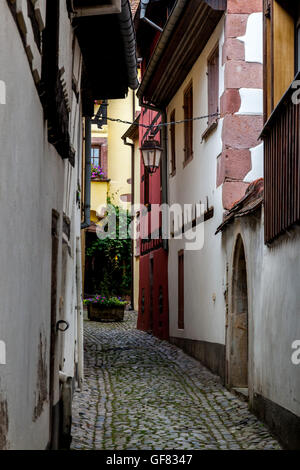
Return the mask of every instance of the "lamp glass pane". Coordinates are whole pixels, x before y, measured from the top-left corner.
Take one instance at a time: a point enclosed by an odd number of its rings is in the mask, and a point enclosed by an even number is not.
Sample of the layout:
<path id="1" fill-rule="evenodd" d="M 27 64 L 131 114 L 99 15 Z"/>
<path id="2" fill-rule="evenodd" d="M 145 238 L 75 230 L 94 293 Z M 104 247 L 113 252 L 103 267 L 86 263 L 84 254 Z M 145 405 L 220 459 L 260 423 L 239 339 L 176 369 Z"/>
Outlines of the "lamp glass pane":
<path id="1" fill-rule="evenodd" d="M 156 149 L 156 156 L 155 161 L 156 159 L 155 163 L 156 167 L 159 167 L 160 164 L 161 154 L 162 153 L 160 149 Z"/>
<path id="2" fill-rule="evenodd" d="M 149 150 L 148 152 L 149 156 L 148 158 L 149 162 L 149 166 L 154 166 L 155 160 L 154 162 L 155 155 L 155 151 L 153 150 Z"/>

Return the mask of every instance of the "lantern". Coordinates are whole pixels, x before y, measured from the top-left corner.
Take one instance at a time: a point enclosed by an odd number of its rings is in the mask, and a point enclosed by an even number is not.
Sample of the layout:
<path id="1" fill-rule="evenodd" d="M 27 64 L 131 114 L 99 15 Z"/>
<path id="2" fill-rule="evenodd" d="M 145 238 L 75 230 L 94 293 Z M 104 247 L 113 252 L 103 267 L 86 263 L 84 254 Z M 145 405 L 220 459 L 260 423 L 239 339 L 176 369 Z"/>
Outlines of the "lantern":
<path id="1" fill-rule="evenodd" d="M 150 135 L 148 139 L 144 141 L 141 148 L 143 159 L 144 165 L 146 169 L 150 174 L 155 173 L 158 168 L 159 168 L 162 151 L 163 150 L 158 141 L 154 139 L 154 135 Z"/>

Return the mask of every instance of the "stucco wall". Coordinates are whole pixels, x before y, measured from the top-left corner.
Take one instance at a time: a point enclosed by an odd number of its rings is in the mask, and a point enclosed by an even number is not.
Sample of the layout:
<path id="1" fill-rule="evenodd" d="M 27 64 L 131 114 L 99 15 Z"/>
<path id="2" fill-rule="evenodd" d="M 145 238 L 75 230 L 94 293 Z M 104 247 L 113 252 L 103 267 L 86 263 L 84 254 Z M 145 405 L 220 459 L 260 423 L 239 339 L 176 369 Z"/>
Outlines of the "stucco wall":
<path id="1" fill-rule="evenodd" d="M 131 194 L 131 185 L 127 183 L 131 176 L 131 150 L 129 146 L 124 145 L 121 137 L 126 131 L 129 125 L 111 121 L 108 121 L 108 178 L 110 178 L 109 191 L 116 204 L 120 205 L 126 209 L 129 205 L 120 199 L 121 195 Z M 108 105 L 108 116 L 110 117 L 132 122 L 133 92 L 130 90 L 127 97 L 122 100 L 109 100 Z"/>
<path id="2" fill-rule="evenodd" d="M 246 258 L 248 291 L 249 337 L 249 386 L 250 398 L 252 402 L 254 394 L 259 394 L 300 417 L 300 366 L 292 363 L 291 357 L 293 352 L 292 343 L 300 338 L 300 324 L 299 320 L 300 300 L 299 293 L 300 247 L 300 229 L 293 230 L 290 234 L 282 237 L 269 248 L 264 244 L 263 223 L 263 213 L 261 217 L 246 217 L 236 221 L 224 231 L 224 247 L 228 264 L 229 311 L 232 303 L 232 271 L 234 247 L 237 236 L 241 234 L 244 245 Z"/>
<path id="3" fill-rule="evenodd" d="M 0 53 L 0 79 L 6 83 L 6 104 L 0 105 L 0 138 L 1 144 L 0 157 L 0 216 L 1 220 L 0 263 L 2 271 L 0 287 L 0 340 L 5 341 L 7 364 L 0 366 L 0 402 L 7 405 L 7 431 L 5 447 L 13 449 L 44 449 L 49 441 L 49 374 L 51 287 L 51 220 L 52 208 L 59 212 L 58 299 L 58 319 L 66 317 L 71 324 L 63 342 L 59 339 L 61 346 L 61 357 L 57 357 L 62 369 L 70 375 L 74 375 L 74 337 L 76 333 L 76 314 L 74 303 L 70 303 L 71 292 L 76 296 L 75 269 L 76 258 L 75 241 L 80 234 L 80 217 L 75 197 L 77 186 L 77 169 L 73 169 L 68 162 L 64 162 L 48 140 L 46 124 L 43 117 L 43 111 L 20 35 L 5 1 L 0 3 L 0 41 L 2 45 Z M 71 220 L 70 253 L 66 267 L 66 291 L 60 291 L 63 270 L 62 247 L 62 225 L 63 211 Z M 80 111 L 75 121 L 70 122 L 73 127 L 72 142 L 76 150 L 80 144 Z M 59 397 L 57 388 L 53 404 L 57 403 Z M 62 14 L 67 15 L 66 8 Z"/>
<path id="4" fill-rule="evenodd" d="M 222 206 L 222 191 L 220 187 L 216 189 L 217 158 L 222 151 L 222 131 L 223 119 L 219 120 L 217 129 L 205 141 L 201 142 L 201 137 L 207 126 L 207 118 L 199 121 L 194 121 L 194 159 L 183 169 L 184 153 L 184 126 L 180 124 L 176 125 L 176 175 L 169 178 L 169 204 L 178 203 L 194 204 L 200 202 L 207 205 L 207 197 L 209 207 L 214 206 L 214 217 L 205 222 L 204 237 L 204 246 L 201 250 L 184 252 L 185 312 L 185 330 L 179 330 L 177 326 L 178 308 L 178 251 L 184 248 L 184 240 L 177 240 L 171 239 L 169 245 L 169 282 L 170 336 L 224 344 L 225 310 L 223 290 L 224 270 L 221 247 L 221 237 L 214 235 L 215 229 L 222 220 L 223 211 Z M 167 108 L 168 120 L 173 109 L 176 109 L 176 120 L 183 119 L 183 93 L 192 78 L 193 84 L 193 113 L 195 117 L 207 114 L 207 58 L 218 42 L 221 50 L 224 39 L 224 21 L 222 20 L 217 27 L 197 61 Z M 221 62 L 222 58 L 220 53 L 220 83 L 219 96 L 223 94 L 224 84 L 224 72 Z"/>

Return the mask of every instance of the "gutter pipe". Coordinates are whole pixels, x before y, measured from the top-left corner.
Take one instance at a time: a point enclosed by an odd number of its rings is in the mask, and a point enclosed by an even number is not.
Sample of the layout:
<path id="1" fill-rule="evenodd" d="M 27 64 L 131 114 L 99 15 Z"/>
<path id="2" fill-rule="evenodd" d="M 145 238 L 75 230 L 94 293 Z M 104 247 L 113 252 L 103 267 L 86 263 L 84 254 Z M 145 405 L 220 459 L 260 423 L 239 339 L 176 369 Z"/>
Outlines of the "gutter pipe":
<path id="1" fill-rule="evenodd" d="M 142 81 L 139 88 L 136 95 L 140 98 L 144 95 L 144 91 L 159 60 L 161 55 L 165 48 L 175 26 L 188 0 L 177 0 L 177 1 L 169 17 L 161 35 L 155 48 L 150 61 L 148 65 Z M 148 0 L 143 0 L 142 4 L 143 3 Z"/>
<path id="2" fill-rule="evenodd" d="M 81 225 L 81 229 L 84 229 L 90 226 L 90 214 L 91 192 L 91 118 L 87 116 L 85 118 L 85 184 L 84 193 L 85 191 L 84 198 L 84 221 Z"/>
<path id="3" fill-rule="evenodd" d="M 76 241 L 76 279 L 77 301 L 77 343 L 78 365 L 78 375 L 77 379 L 80 390 L 82 391 L 83 387 L 84 373 L 84 365 L 83 354 L 84 356 L 83 347 L 83 315 L 82 292 L 82 274 L 81 251 L 81 238 L 77 236 Z"/>
<path id="4" fill-rule="evenodd" d="M 134 165 L 134 144 L 127 141 L 127 138 L 123 136 L 122 139 L 124 144 L 130 147 L 131 147 L 131 204 L 134 204 L 134 196 L 135 198 L 134 189 L 134 180 L 135 176 Z M 134 265 L 133 261 L 134 257 L 134 239 L 132 239 L 131 242 L 131 306 L 130 310 L 134 310 Z M 134 216 L 131 212 L 131 223 L 134 219 Z"/>

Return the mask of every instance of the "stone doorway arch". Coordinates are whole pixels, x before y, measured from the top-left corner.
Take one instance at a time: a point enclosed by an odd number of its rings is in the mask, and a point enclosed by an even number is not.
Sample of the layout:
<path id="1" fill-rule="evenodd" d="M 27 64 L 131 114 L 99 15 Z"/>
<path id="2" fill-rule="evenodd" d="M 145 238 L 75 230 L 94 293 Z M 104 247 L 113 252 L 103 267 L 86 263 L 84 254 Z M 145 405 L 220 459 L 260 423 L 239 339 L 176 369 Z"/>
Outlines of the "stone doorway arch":
<path id="1" fill-rule="evenodd" d="M 245 251 L 242 238 L 239 234 L 236 242 L 233 261 L 231 310 L 229 317 L 229 347 L 228 380 L 230 387 L 244 389 L 248 389 L 248 346 L 249 342 L 248 337 L 248 298 L 247 269 Z"/>

